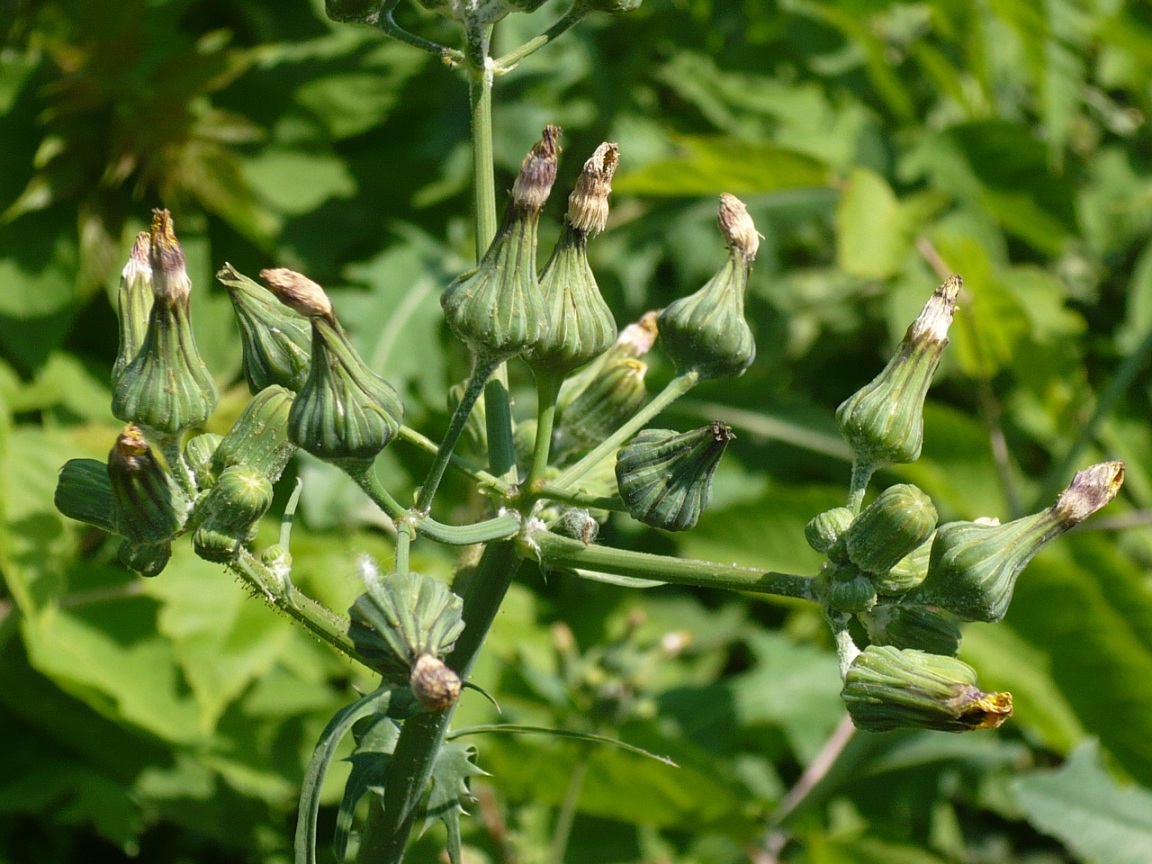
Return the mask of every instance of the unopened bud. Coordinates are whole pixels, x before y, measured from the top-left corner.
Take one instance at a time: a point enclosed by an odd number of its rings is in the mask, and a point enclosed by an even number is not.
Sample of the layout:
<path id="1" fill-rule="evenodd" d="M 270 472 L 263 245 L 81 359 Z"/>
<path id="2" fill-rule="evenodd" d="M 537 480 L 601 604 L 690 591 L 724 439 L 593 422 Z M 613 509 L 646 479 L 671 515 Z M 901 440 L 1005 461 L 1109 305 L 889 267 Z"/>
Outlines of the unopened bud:
<path id="1" fill-rule="evenodd" d="M 148 326 L 149 316 L 153 302 L 152 273 L 150 257 L 150 240 L 148 232 L 141 232 L 137 236 L 130 253 L 128 261 L 122 271 L 117 299 L 119 324 L 119 348 L 112 372 L 112 379 L 115 383 L 143 346 Z"/>
<path id="2" fill-rule="evenodd" d="M 288 418 L 288 441 L 323 460 L 362 460 L 374 458 L 391 440 L 399 429 L 403 416 L 403 405 L 393 386 L 370 370 L 352 345 L 335 317 L 330 300 L 320 286 L 306 277 L 283 268 L 261 271 L 261 276 L 283 303 L 312 319 L 312 353 L 308 376 L 293 401 Z"/>
<path id="3" fill-rule="evenodd" d="M 702 379 L 732 377 L 742 374 L 754 360 L 756 352 L 754 338 L 744 316 L 744 299 L 752 263 L 758 247 L 758 235 L 743 203 L 733 196 L 726 194 L 720 197 L 719 223 L 729 248 L 729 259 L 706 285 L 694 294 L 673 302 L 659 316 L 660 340 L 679 372 L 696 371 Z"/>
<path id="4" fill-rule="evenodd" d="M 539 214 L 555 179 L 559 129 L 550 125 L 545 129 L 543 137 L 524 160 L 500 229 L 477 267 L 454 280 L 441 295 L 441 305 L 450 328 L 476 355 L 492 362 L 508 359 L 527 350 L 539 339 L 547 323 L 547 308 L 537 280 L 536 251 Z"/>
<path id="5" fill-rule="evenodd" d="M 836 419 L 842 434 L 852 449 L 857 461 L 872 465 L 913 462 L 919 457 L 923 439 L 923 404 L 943 351 L 948 342 L 947 334 L 956 306 L 956 299 L 962 286 L 961 277 L 953 276 L 937 289 L 915 321 L 911 324 L 891 360 L 875 379 L 851 396 L 837 408 Z"/>
<path id="6" fill-rule="evenodd" d="M 888 645 L 903 649 L 914 649 L 945 656 L 955 656 L 958 652 L 961 639 L 960 621 L 946 610 L 923 606 L 882 604 L 859 616 L 873 645 Z"/>
<path id="7" fill-rule="evenodd" d="M 624 422 L 637 413 L 647 400 L 648 394 L 644 380 L 648 367 L 644 360 L 620 359 L 602 368 L 601 373 L 576 395 L 572 402 L 560 406 L 560 421 L 556 436 L 556 448 L 558 452 L 578 452 L 590 449 L 602 441 Z"/>
<path id="8" fill-rule="evenodd" d="M 923 583 L 905 597 L 907 602 L 941 607 L 969 621 L 997 621 L 1003 618 L 1010 604 L 1017 578 L 1026 565 L 1050 542 L 1110 502 L 1118 492 L 1123 482 L 1124 467 L 1122 462 L 1105 462 L 1080 472 L 1049 509 L 1002 525 L 985 525 L 969 522 L 950 523 L 938 529 L 933 542 L 928 574 Z"/>
<path id="9" fill-rule="evenodd" d="M 842 540 L 844 534 L 855 518 L 851 510 L 846 507 L 837 507 L 819 514 L 807 523 L 804 530 L 806 541 L 815 552 L 832 556 L 833 550 L 840 550 L 833 559 L 839 563 L 848 563 Z"/>
<path id="10" fill-rule="evenodd" d="M 113 496 L 115 519 L 118 533 L 133 542 L 153 543 L 171 538 L 183 528 L 191 507 L 185 495 L 167 469 L 156 458 L 139 428 L 129 425 L 119 436 L 110 453 L 107 469 Z"/>
<path id="11" fill-rule="evenodd" d="M 638 321 L 628 325 L 621 330 L 613 345 L 606 351 L 564 381 L 558 400 L 558 406 L 561 412 L 575 400 L 590 386 L 601 377 L 607 367 L 626 359 L 638 360 L 644 357 L 654 345 L 658 331 L 657 327 L 658 311 L 651 311 L 644 314 Z"/>
<path id="12" fill-rule="evenodd" d="M 273 501 L 273 488 L 267 477 L 255 468 L 244 465 L 234 465 L 223 470 L 198 508 L 199 524 L 193 536 L 193 545 L 198 555 L 207 560 L 224 563 L 233 560 L 241 548 L 253 541 L 260 520 L 267 512 Z"/>
<path id="13" fill-rule="evenodd" d="M 727 446 L 735 436 L 729 427 L 717 421 L 705 427 L 684 434 L 666 430 L 644 430 L 619 451 L 615 469 L 620 495 L 633 518 L 648 525 L 670 531 L 686 530 L 694 527 L 709 500 L 713 475 Z"/>
<path id="14" fill-rule="evenodd" d="M 462 685 L 459 676 L 439 658 L 425 653 L 417 658 L 410 675 L 409 686 L 416 699 L 430 712 L 441 713 L 452 707 L 459 699 Z"/>
<path id="15" fill-rule="evenodd" d="M 307 318 L 275 299 L 270 292 L 238 272 L 228 263 L 215 276 L 227 288 L 239 325 L 242 343 L 242 368 L 250 390 L 254 394 L 272 385 L 279 385 L 294 391 L 299 390 L 307 376 L 311 349 L 311 330 Z"/>
<path id="16" fill-rule="evenodd" d="M 172 222 L 167 210 L 156 210 L 151 228 L 149 250 L 154 298 L 144 339 L 139 351 L 114 382 L 112 413 L 119 418 L 166 435 L 174 435 L 204 422 L 216 405 L 217 394 L 214 382 L 198 351 L 189 316 L 189 297 L 191 285 L 186 271 L 183 253 L 173 231 Z"/>
<path id="17" fill-rule="evenodd" d="M 464 627 L 461 614 L 463 601 L 441 581 L 416 573 L 395 573 L 368 581 L 365 593 L 357 598 L 350 610 L 352 623 L 348 633 L 361 655 L 388 680 L 398 684 L 408 684 L 420 656 L 442 658 L 450 653 Z"/>
<path id="18" fill-rule="evenodd" d="M 888 646 L 869 646 L 852 663 L 846 676 L 841 696 L 855 725 L 865 731 L 884 732 L 899 729 L 924 729 L 956 732 L 999 727 L 1012 714 L 1012 698 L 1010 693 L 983 693 L 976 685 L 976 673 L 970 666 L 954 658 Z"/>
<path id="19" fill-rule="evenodd" d="M 202 433 L 189 439 L 185 445 L 184 452 L 184 457 L 198 488 L 202 490 L 210 488 L 215 481 L 216 473 L 213 467 L 213 460 L 217 449 L 222 439 L 221 435 L 214 433 Z"/>
<path id="20" fill-rule="evenodd" d="M 231 466 L 243 466 L 260 474 L 273 484 L 278 480 L 297 447 L 288 438 L 288 425 L 294 394 L 284 387 L 273 385 L 263 389 L 254 397 L 213 452 L 213 473 L 218 476 Z"/>
<path id="21" fill-rule="evenodd" d="M 856 567 L 850 564 L 842 565 L 826 564 L 821 577 L 826 580 L 825 599 L 827 607 L 834 612 L 849 613 L 860 613 L 872 608 L 877 603 L 877 592 L 870 579 Z"/>
<path id="22" fill-rule="evenodd" d="M 601 145 L 587 162 L 572 194 L 565 228 L 541 277 L 539 285 L 548 309 L 546 323 L 527 360 L 533 368 L 564 374 L 588 362 L 606 351 L 618 336 L 615 321 L 603 298 L 587 260 L 588 238 L 602 229 L 607 218 L 610 184 L 617 162 L 616 144 Z"/>
<path id="23" fill-rule="evenodd" d="M 921 584 L 926 578 L 930 561 L 934 533 L 919 546 L 886 571 L 881 573 L 871 573 L 870 576 L 880 594 L 886 596 L 902 595 Z"/>
<path id="24" fill-rule="evenodd" d="M 116 533 L 113 493 L 106 463 L 93 459 L 74 459 L 67 461 L 60 472 L 54 498 L 55 507 L 64 515 L 72 519 L 96 526 L 109 533 Z"/>
<path id="25" fill-rule="evenodd" d="M 844 535 L 847 557 L 860 569 L 873 574 L 885 573 L 926 540 L 935 528 L 937 519 L 936 510 L 928 496 L 914 485 L 900 484 L 885 489 L 853 522 Z"/>

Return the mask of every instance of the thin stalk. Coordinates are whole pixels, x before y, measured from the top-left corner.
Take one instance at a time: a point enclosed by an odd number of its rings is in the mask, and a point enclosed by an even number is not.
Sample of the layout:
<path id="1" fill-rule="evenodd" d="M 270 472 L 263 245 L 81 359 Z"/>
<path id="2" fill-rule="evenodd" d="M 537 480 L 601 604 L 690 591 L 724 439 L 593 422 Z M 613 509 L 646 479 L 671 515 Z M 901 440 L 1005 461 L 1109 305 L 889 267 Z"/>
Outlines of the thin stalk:
<path id="1" fill-rule="evenodd" d="M 427 787 L 435 757 L 442 745 L 454 708 L 442 713 L 418 715 L 404 722 L 389 767 L 389 781 L 385 787 L 383 813 L 377 810 L 361 849 L 359 860 L 365 864 L 398 864 L 403 858 L 405 848 L 419 811 L 419 804 Z M 465 628 L 446 662 L 463 680 L 467 680 L 475 659 L 519 566 L 520 560 L 514 545 L 510 543 L 492 543 L 485 549 L 464 598 L 463 613 Z"/>
<path id="2" fill-rule="evenodd" d="M 565 796 L 557 815 L 553 831 L 549 861 L 562 864 L 569 842 L 580 795 L 589 767 L 589 748 L 587 744 L 583 744 L 580 749 L 580 754 L 569 781 Z"/>
<path id="3" fill-rule="evenodd" d="M 415 508 L 418 512 L 425 513 L 430 511 L 431 505 L 450 460 L 453 451 L 466 425 L 469 416 L 485 387 L 486 382 L 498 364 L 486 358 L 477 356 L 474 363 L 474 367 L 463 395 L 452 416 L 448 430 L 438 449 L 435 459 L 418 493 Z"/>
<path id="4" fill-rule="evenodd" d="M 672 379 L 666 387 L 636 414 L 614 432 L 604 441 L 576 463 L 565 470 L 550 484 L 551 488 L 558 490 L 566 489 L 582 478 L 605 458 L 614 452 L 667 406 L 693 388 L 699 379 L 698 372 L 689 371 Z"/>
<path id="5" fill-rule="evenodd" d="M 497 223 L 492 135 L 492 101 L 493 69 L 489 51 L 491 32 L 491 26 L 470 24 L 466 30 L 465 58 L 469 83 L 476 228 L 476 259 L 480 261 L 496 233 Z"/>
<path id="6" fill-rule="evenodd" d="M 516 49 L 494 60 L 495 74 L 502 75 L 512 70 L 521 61 L 560 36 L 580 21 L 587 13 L 587 8 L 581 3 L 574 3 L 567 12 L 543 33 Z"/>
<path id="7" fill-rule="evenodd" d="M 1037 497 L 1033 503 L 1033 510 L 1047 505 L 1067 482 L 1083 449 L 1095 438 L 1098 429 L 1105 419 L 1113 413 L 1118 402 L 1147 364 L 1152 354 L 1152 330 L 1150 330 L 1136 349 L 1122 363 L 1105 391 L 1100 397 L 1088 422 L 1083 426 L 1063 457 L 1048 474 Z"/>
<path id="8" fill-rule="evenodd" d="M 868 485 L 876 468 L 876 464 L 855 459 L 853 463 L 850 485 L 848 507 L 855 516 L 859 514 Z"/>
<path id="9" fill-rule="evenodd" d="M 497 477 L 470 461 L 454 453 L 449 457 L 449 467 L 483 487 L 502 497 L 508 497 L 512 494 L 510 487 Z M 440 448 L 436 443 L 415 429 L 402 424 L 397 434 L 398 439 L 403 441 L 434 456 Z"/>
<path id="10" fill-rule="evenodd" d="M 536 370 L 537 408 L 537 426 L 533 454 L 533 459 L 525 485 L 530 495 L 534 494 L 537 485 L 541 483 L 549 463 L 550 451 L 557 409 L 557 400 L 563 380 L 562 376 L 546 370 Z"/>
<path id="11" fill-rule="evenodd" d="M 415 529 L 411 521 L 405 520 L 397 523 L 397 531 L 395 555 L 394 562 L 395 572 L 399 574 L 407 574 L 410 569 L 410 548 L 415 533 Z"/>
<path id="12" fill-rule="evenodd" d="M 436 56 L 449 65 L 457 65 L 464 59 L 461 52 L 420 37 L 404 29 L 394 20 L 393 11 L 399 0 L 387 0 L 384 5 L 374 23 L 380 29 L 392 38 Z"/>
<path id="13" fill-rule="evenodd" d="M 544 569 L 585 569 L 621 576 L 710 588 L 720 588 L 812 600 L 812 578 L 717 562 L 678 558 L 603 546 L 591 545 L 546 531 L 538 531 L 521 541 L 527 554 L 534 554 Z"/>
<path id="14" fill-rule="evenodd" d="M 342 653 L 371 668 L 371 664 L 362 659 L 347 635 L 349 621 L 301 592 L 290 581 L 280 578 L 247 550 L 241 549 L 237 558 L 228 565 L 237 575 L 270 603 Z"/>
<path id="15" fill-rule="evenodd" d="M 852 663 L 861 652 L 852 638 L 848 628 L 848 624 L 851 616 L 843 613 L 838 613 L 825 609 L 825 618 L 832 631 L 839 661 L 840 676 L 843 680 L 848 673 Z"/>
<path id="16" fill-rule="evenodd" d="M 547 499 L 578 508 L 608 510 L 622 512 L 626 512 L 627 508 L 618 496 L 603 497 L 584 494 L 573 490 L 559 490 L 548 484 L 544 484 L 535 498 Z"/>

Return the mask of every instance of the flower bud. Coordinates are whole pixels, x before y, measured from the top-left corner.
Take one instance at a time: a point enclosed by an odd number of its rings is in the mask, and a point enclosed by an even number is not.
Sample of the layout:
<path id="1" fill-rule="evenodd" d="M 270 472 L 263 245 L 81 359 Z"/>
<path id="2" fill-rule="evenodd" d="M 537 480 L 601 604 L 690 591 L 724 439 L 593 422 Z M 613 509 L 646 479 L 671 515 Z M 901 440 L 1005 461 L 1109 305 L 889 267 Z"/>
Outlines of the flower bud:
<path id="1" fill-rule="evenodd" d="M 884 732 L 904 728 L 958 732 L 999 727 L 1012 714 L 1012 698 L 1010 693 L 985 693 L 976 688 L 976 672 L 968 665 L 954 658 L 888 646 L 867 647 L 853 662 L 847 674 L 841 696 L 857 728 L 873 732 Z"/>
<path id="2" fill-rule="evenodd" d="M 69 518 L 96 526 L 109 533 L 115 533 L 114 498 L 106 464 L 95 459 L 71 459 L 61 469 L 53 501 L 58 511 Z"/>
<path id="3" fill-rule="evenodd" d="M 729 247 L 729 259 L 706 285 L 694 294 L 674 301 L 659 316 L 660 341 L 681 374 L 694 370 L 702 379 L 732 377 L 742 374 L 755 359 L 754 338 L 744 316 L 744 298 L 752 263 L 758 248 L 759 238 L 745 205 L 732 195 L 723 194 L 719 210 L 719 225 Z"/>
<path id="4" fill-rule="evenodd" d="M 836 422 L 858 461 L 868 464 L 905 463 L 915 461 L 920 455 L 923 437 L 923 403 L 943 351 L 948 342 L 947 334 L 956 306 L 956 299 L 962 286 L 961 277 L 953 276 L 936 290 L 918 317 L 909 327 L 895 354 L 878 376 L 840 405 L 836 413 Z"/>
<path id="5" fill-rule="evenodd" d="M 441 713 L 449 709 L 458 701 L 462 687 L 460 677 L 440 659 L 429 654 L 423 654 L 418 657 L 413 665 L 409 680 L 409 687 L 416 698 L 425 708 L 434 713 Z"/>
<path id="6" fill-rule="evenodd" d="M 198 555 L 209 561 L 225 563 L 234 559 L 240 548 L 253 540 L 260 520 L 267 512 L 273 501 L 273 483 L 259 470 L 249 465 L 232 465 L 222 470 L 216 481 L 198 508 L 199 525 L 193 536 L 193 544 Z"/>
<path id="7" fill-rule="evenodd" d="M 417 573 L 394 573 L 367 583 L 366 592 L 357 598 L 350 610 L 352 622 L 349 634 L 361 655 L 388 680 L 398 684 L 409 684 L 418 660 L 426 654 L 438 660 L 450 653 L 464 627 L 462 616 L 462 600 L 440 581 Z"/>
<path id="8" fill-rule="evenodd" d="M 648 393 L 644 381 L 648 366 L 644 361 L 624 358 L 614 361 L 603 368 L 598 376 L 568 404 L 561 407 L 559 424 L 556 433 L 556 451 L 568 453 L 589 450 L 602 441 L 613 431 L 638 412 L 647 400 Z"/>
<path id="9" fill-rule="evenodd" d="M 628 325 L 620 332 L 613 345 L 603 353 L 565 380 L 556 403 L 561 412 L 598 378 L 607 366 L 623 359 L 640 359 L 650 351 L 656 340 L 658 311 L 648 311 L 638 321 Z"/>
<path id="10" fill-rule="evenodd" d="M 899 561 L 890 569 L 882 573 L 871 573 L 870 576 L 880 595 L 885 596 L 902 595 L 919 585 L 927 576 L 934 533 L 919 546 Z"/>
<path id="11" fill-rule="evenodd" d="M 708 503 L 712 478 L 728 443 L 735 437 L 730 427 L 715 421 L 705 427 L 685 433 L 668 430 L 644 430 L 618 452 L 615 470 L 620 495 L 633 518 L 648 525 L 670 531 L 685 530 L 694 527 Z"/>
<path id="12" fill-rule="evenodd" d="M 181 531 L 189 515 L 190 503 L 168 470 L 157 460 L 139 428 L 129 425 L 119 436 L 110 453 L 107 469 L 112 493 L 114 520 L 117 532 L 133 543 L 155 544 L 169 539 Z"/>
<path id="13" fill-rule="evenodd" d="M 826 582 L 825 603 L 830 610 L 845 613 L 860 613 L 872 608 L 877 600 L 876 589 L 870 579 L 855 566 L 848 565 L 825 565 L 822 575 Z"/>
<path id="14" fill-rule="evenodd" d="M 847 563 L 847 557 L 843 549 L 842 536 L 856 517 L 848 507 L 837 507 L 819 514 L 807 523 L 804 530 L 806 540 L 813 551 L 831 556 L 833 550 L 839 549 L 839 554 L 833 559 L 840 563 Z"/>
<path id="15" fill-rule="evenodd" d="M 586 163 L 569 200 L 569 208 L 563 232 L 540 278 L 540 288 L 548 308 L 547 323 L 527 360 L 532 367 L 564 374 L 588 362 L 606 351 L 618 337 L 615 321 L 601 294 L 587 259 L 588 239 L 603 229 L 608 213 L 608 197 L 617 163 L 617 144 L 603 143 Z"/>
<path id="16" fill-rule="evenodd" d="M 915 486 L 900 483 L 884 490 L 877 499 L 859 514 L 845 533 L 844 538 L 848 558 L 860 569 L 875 574 L 886 572 L 925 541 L 936 527 L 937 513 L 929 497 Z"/>
<path id="17" fill-rule="evenodd" d="M 130 253 L 128 261 L 121 274 L 119 291 L 117 296 L 119 325 L 119 351 L 113 367 L 112 378 L 114 386 L 126 368 L 138 354 L 144 342 L 153 301 L 152 274 L 150 255 L 150 238 L 148 232 L 141 232 L 137 236 Z"/>
<path id="18" fill-rule="evenodd" d="M 167 540 L 151 543 L 135 542 L 124 538 L 118 549 L 118 558 L 124 566 L 145 578 L 151 578 L 160 574 L 166 566 L 171 556 L 171 543 Z"/>
<path id="19" fill-rule="evenodd" d="M 939 528 L 933 542 L 928 573 L 923 583 L 905 597 L 907 602 L 941 607 L 969 621 L 999 621 L 1007 611 L 1018 575 L 1035 555 L 1051 541 L 1104 506 L 1116 496 L 1123 482 L 1124 467 L 1122 462 L 1105 462 L 1077 473 L 1069 486 L 1050 508 L 1003 525 L 987 525 L 970 522 L 950 523 Z"/>
<path id="20" fill-rule="evenodd" d="M 168 211 L 156 210 L 151 227 L 149 250 L 154 300 L 149 314 L 148 327 L 139 351 L 114 382 L 112 411 L 116 417 L 167 435 L 175 435 L 205 421 L 215 406 L 217 398 L 215 384 L 197 349 L 189 315 L 190 285 L 181 248 L 176 238 Z"/>
<path id="21" fill-rule="evenodd" d="M 920 606 L 882 604 L 859 616 L 873 645 L 888 645 L 903 649 L 915 649 L 942 656 L 954 656 L 958 653 L 961 637 L 960 621 L 953 615 L 942 609 Z"/>
<path id="22" fill-rule="evenodd" d="M 241 274 L 228 263 L 215 276 L 227 289 L 240 327 L 243 357 L 243 373 L 253 395 L 272 385 L 279 385 L 297 392 L 303 385 L 309 371 L 311 348 L 311 329 L 307 319 L 279 302 L 265 289 Z"/>
<path id="23" fill-rule="evenodd" d="M 369 369 L 349 341 L 336 319 L 330 301 L 321 287 L 298 273 L 281 268 L 262 271 L 260 275 L 283 303 L 312 319 L 312 354 L 308 377 L 293 402 L 288 416 L 288 438 L 291 443 L 322 459 L 372 459 L 387 445 L 398 430 L 403 418 L 403 406 L 395 389 Z"/>
<path id="24" fill-rule="evenodd" d="M 214 474 L 218 476 L 230 466 L 244 466 L 257 472 L 274 484 L 279 478 L 297 447 L 288 438 L 288 423 L 294 398 L 292 392 L 278 385 L 272 385 L 258 392 L 216 448 L 212 462 Z"/>
<path id="25" fill-rule="evenodd" d="M 198 488 L 202 490 L 210 488 L 215 481 L 216 473 L 213 467 L 213 461 L 216 451 L 223 437 L 215 433 L 202 433 L 189 439 L 185 445 L 184 452 L 184 457 Z"/>
<path id="26" fill-rule="evenodd" d="M 441 304 L 450 328 L 476 355 L 493 363 L 523 353 L 539 339 L 547 323 L 547 309 L 537 278 L 536 257 L 537 227 L 539 215 L 555 180 L 559 127 L 548 126 L 523 163 L 500 229 L 477 267 L 453 281 L 441 295 Z"/>

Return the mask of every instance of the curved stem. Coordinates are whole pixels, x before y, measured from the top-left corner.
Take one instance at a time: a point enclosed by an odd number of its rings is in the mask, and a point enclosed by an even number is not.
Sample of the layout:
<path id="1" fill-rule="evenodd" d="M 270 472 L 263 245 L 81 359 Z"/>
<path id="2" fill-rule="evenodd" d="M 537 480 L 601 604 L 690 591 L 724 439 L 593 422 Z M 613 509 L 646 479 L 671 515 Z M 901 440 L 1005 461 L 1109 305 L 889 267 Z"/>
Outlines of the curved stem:
<path id="1" fill-rule="evenodd" d="M 487 489 L 501 497 L 508 498 L 512 493 L 510 487 L 497 477 L 468 460 L 454 453 L 449 457 L 449 467 L 472 480 L 481 487 Z M 439 446 L 426 436 L 410 427 L 402 425 L 396 435 L 399 439 L 434 456 L 439 450 Z"/>
<path id="2" fill-rule="evenodd" d="M 395 21 L 393 12 L 399 0 L 387 0 L 380 11 L 379 15 L 373 23 L 386 34 L 404 43 L 436 56 L 449 65 L 458 65 L 463 58 L 461 52 L 420 37 L 406 30 Z"/>
<path id="3" fill-rule="evenodd" d="M 865 462 L 858 459 L 853 460 L 848 506 L 855 516 L 859 514 L 867 488 L 876 468 L 875 463 Z"/>
<path id="4" fill-rule="evenodd" d="M 667 406 L 694 387 L 699 379 L 698 373 L 690 371 L 676 377 L 655 397 L 604 441 L 576 463 L 565 470 L 550 484 L 551 488 L 560 491 L 567 489 L 582 478 L 605 458 L 614 452 Z"/>
<path id="5" fill-rule="evenodd" d="M 589 748 L 587 744 L 583 744 L 580 749 L 580 754 L 569 781 L 561 807 L 557 814 L 550 846 L 551 852 L 549 860 L 559 864 L 564 861 L 576 813 L 580 795 L 589 767 Z"/>
<path id="6" fill-rule="evenodd" d="M 813 578 L 715 562 L 679 558 L 595 545 L 590 545 L 546 531 L 538 531 L 519 541 L 527 554 L 535 555 L 544 569 L 585 569 L 627 577 L 658 580 L 678 584 L 752 592 L 801 599 L 811 599 Z"/>
<path id="7" fill-rule="evenodd" d="M 560 36 L 581 20 L 587 13 L 587 9 L 580 3 L 574 3 L 567 12 L 543 33 L 516 49 L 496 59 L 494 63 L 495 69 L 495 74 L 502 75 L 512 70 L 521 61 Z"/>

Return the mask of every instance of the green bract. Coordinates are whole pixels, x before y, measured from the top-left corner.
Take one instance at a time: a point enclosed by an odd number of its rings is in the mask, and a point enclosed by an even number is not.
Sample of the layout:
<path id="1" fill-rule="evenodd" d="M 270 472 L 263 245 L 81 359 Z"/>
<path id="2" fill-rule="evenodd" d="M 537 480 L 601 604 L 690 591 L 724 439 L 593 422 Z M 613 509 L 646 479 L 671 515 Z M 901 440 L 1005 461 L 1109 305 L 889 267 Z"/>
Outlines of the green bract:
<path id="1" fill-rule="evenodd" d="M 272 483 L 259 469 L 245 465 L 232 465 L 223 470 L 199 507 L 200 523 L 193 536 L 193 544 L 198 554 L 207 560 L 221 562 L 232 561 L 241 547 L 251 542 L 255 535 L 259 521 L 267 512 L 273 501 Z"/>
<path id="2" fill-rule="evenodd" d="M 954 656 L 958 653 L 961 638 L 960 622 L 955 616 L 944 610 L 922 606 L 882 604 L 859 616 L 873 644 L 920 650 L 937 655 Z"/>
<path id="3" fill-rule="evenodd" d="M 732 377 L 742 374 L 754 360 L 756 352 L 754 338 L 744 316 L 744 299 L 748 279 L 759 242 L 755 227 L 743 203 L 730 194 L 721 195 L 718 221 L 729 248 L 729 259 L 706 285 L 694 294 L 675 301 L 660 314 L 658 321 L 660 342 L 680 373 L 695 371 L 702 379 Z"/>
<path id="4" fill-rule="evenodd" d="M 864 509 L 843 535 L 847 556 L 857 567 L 869 573 L 883 574 L 925 541 L 936 527 L 937 513 L 929 497 L 915 486 L 900 484 L 885 489 L 874 502 Z"/>
<path id="5" fill-rule="evenodd" d="M 841 695 L 856 726 L 867 731 L 884 732 L 902 728 L 961 731 L 999 727 L 1012 714 L 1012 698 L 1010 693 L 984 693 L 976 687 L 976 673 L 970 666 L 956 659 L 915 650 L 904 650 L 889 646 L 870 646 L 857 656 L 849 668 Z"/>
<path id="6" fill-rule="evenodd" d="M 844 565 L 827 564 L 821 576 L 826 580 L 826 603 L 828 608 L 836 612 L 849 613 L 860 613 L 872 608 L 877 600 L 877 592 L 871 580 L 856 567 L 850 564 Z"/>
<path id="7" fill-rule="evenodd" d="M 842 539 L 844 533 L 852 523 L 854 516 L 848 507 L 837 507 L 819 514 L 809 521 L 805 527 L 805 538 L 811 548 L 822 554 L 828 554 L 840 563 L 847 563 L 847 557 L 843 550 Z M 839 555 L 832 554 L 839 546 Z"/>
<path id="8" fill-rule="evenodd" d="M 153 302 L 152 273 L 150 254 L 150 235 L 146 232 L 140 232 L 137 236 L 130 253 L 129 258 L 121 274 L 119 291 L 117 296 L 119 329 L 119 350 L 113 367 L 112 378 L 114 387 L 125 369 L 137 355 L 144 343 Z"/>
<path id="9" fill-rule="evenodd" d="M 615 470 L 620 495 L 632 517 L 648 525 L 670 531 L 686 530 L 694 526 L 708 503 L 712 478 L 727 445 L 735 437 L 729 427 L 717 421 L 707 426 L 684 434 L 668 430 L 645 430 L 618 452 Z"/>
<path id="10" fill-rule="evenodd" d="M 280 385 L 294 391 L 302 387 L 309 371 L 311 348 L 311 329 L 306 318 L 278 302 L 266 289 L 239 273 L 228 263 L 215 276 L 226 287 L 239 324 L 242 340 L 244 376 L 253 394 L 273 385 Z"/>

